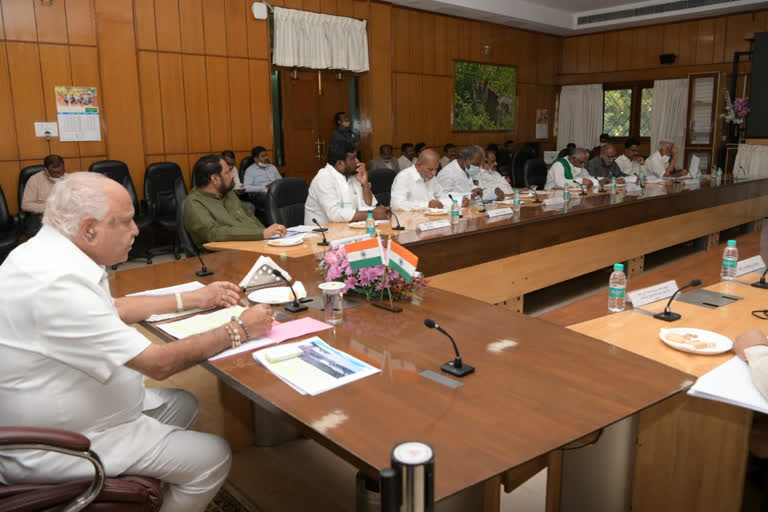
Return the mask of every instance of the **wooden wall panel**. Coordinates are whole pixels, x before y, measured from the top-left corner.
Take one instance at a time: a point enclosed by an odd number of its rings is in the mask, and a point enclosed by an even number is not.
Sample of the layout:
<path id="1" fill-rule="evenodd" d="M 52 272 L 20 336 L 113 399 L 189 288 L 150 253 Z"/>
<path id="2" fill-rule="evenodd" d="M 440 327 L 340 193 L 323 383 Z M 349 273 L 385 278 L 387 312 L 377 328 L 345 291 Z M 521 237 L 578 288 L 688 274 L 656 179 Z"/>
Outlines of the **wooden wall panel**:
<path id="1" fill-rule="evenodd" d="M 134 0 L 134 12 L 137 49 L 150 50 L 157 50 L 157 43 L 155 11 L 154 0 Z"/>
<path id="2" fill-rule="evenodd" d="M 226 34 L 226 47 L 228 56 L 247 57 L 248 53 L 248 44 L 246 24 L 247 19 L 252 17 L 249 7 L 252 3 L 248 0 L 225 0 Z"/>
<path id="3" fill-rule="evenodd" d="M 303 8 L 302 4 L 303 4 L 302 0 L 284 0 L 285 2 L 285 6 L 286 8 L 295 9 L 301 9 Z"/>
<path id="4" fill-rule="evenodd" d="M 44 6 L 39 3 L 34 2 L 38 41 L 43 42 L 64 43 L 68 43 L 66 18 L 65 11 L 65 4 L 62 2 L 53 2 L 50 6 Z"/>
<path id="5" fill-rule="evenodd" d="M 161 51 L 181 51 L 181 31 L 180 24 L 179 3 L 175 0 L 155 0 L 155 31 L 157 35 L 157 48 Z"/>
<path id="6" fill-rule="evenodd" d="M 101 96 L 102 103 L 101 107 L 103 110 L 103 92 L 100 81 L 98 54 L 97 48 L 88 46 L 69 46 L 72 80 L 73 85 L 90 86 L 94 86 L 97 90 L 97 94 Z M 103 137 L 102 141 L 82 142 L 78 143 L 79 153 L 81 156 L 106 155 L 106 144 Z"/>
<path id="7" fill-rule="evenodd" d="M 355 13 L 354 12 L 355 8 L 353 0 L 337 0 L 337 4 L 336 7 L 337 11 L 337 15 L 341 16 L 350 17 L 354 17 Z"/>
<path id="8" fill-rule="evenodd" d="M 232 138 L 232 150 L 236 151 L 249 150 L 253 146 L 252 139 L 251 107 L 250 94 L 249 67 L 247 59 L 231 58 L 229 62 L 229 78 L 230 114 Z"/>
<path id="9" fill-rule="evenodd" d="M 337 4 L 336 0 L 320 0 L 320 12 L 325 14 L 332 15 L 337 15 Z"/>
<path id="10" fill-rule="evenodd" d="M 182 55 L 183 69 L 184 99 L 186 110 L 186 121 L 188 145 L 190 152 L 198 152 L 207 153 L 211 151 L 211 144 L 209 124 L 208 96 L 206 80 L 205 57 L 198 55 Z"/>
<path id="11" fill-rule="evenodd" d="M 207 86 L 208 107 L 210 122 L 210 147 L 213 152 L 219 152 L 232 148 L 232 128 L 230 122 L 229 76 L 227 58 L 210 56 L 206 58 Z"/>
<path id="12" fill-rule="evenodd" d="M 714 39 L 715 33 L 714 20 L 710 19 L 705 19 L 703 20 L 699 20 L 698 25 L 697 41 L 696 42 L 695 64 L 710 64 L 713 62 L 714 50 Z"/>
<path id="13" fill-rule="evenodd" d="M 615 32 L 604 33 L 603 42 L 603 61 L 602 70 L 607 71 L 614 71 L 617 69 L 618 63 L 621 59 L 627 58 L 627 56 L 619 54 L 617 46 L 618 42 L 618 38 Z"/>
<path id="14" fill-rule="evenodd" d="M 17 196 L 18 178 L 21 167 L 20 162 L 16 160 L 11 161 L 0 161 L 0 186 L 5 196 L 9 211 L 14 212 L 18 212 L 18 201 Z"/>
<path id="15" fill-rule="evenodd" d="M 181 33 L 181 47 L 183 52 L 201 54 L 205 51 L 205 31 L 203 21 L 202 0 L 178 0 L 179 4 L 179 14 Z"/>
<path id="16" fill-rule="evenodd" d="M 604 46 L 604 39 L 603 34 L 594 34 L 588 39 L 589 43 L 589 72 L 596 72 L 601 70 L 604 64 L 604 56 L 603 52 Z"/>
<path id="17" fill-rule="evenodd" d="M 0 41 L 0 161 L 3 160 L 19 159 L 19 154 L 16 135 L 16 129 L 14 125 L 15 116 L 13 107 L 8 63 L 5 43 Z"/>
<path id="18" fill-rule="evenodd" d="M 261 145 L 267 147 L 271 147 L 273 138 L 271 116 L 271 105 L 270 66 L 267 61 L 257 60 L 249 60 L 250 72 L 251 104 L 252 134 L 253 145 Z"/>
<path id="19" fill-rule="evenodd" d="M 726 62 L 725 55 L 725 44 L 727 21 L 725 18 L 716 18 L 714 21 L 714 40 L 713 59 L 713 63 L 721 63 Z"/>
<path id="20" fill-rule="evenodd" d="M 154 52 L 139 51 L 137 56 L 138 60 L 139 79 L 144 147 L 146 154 L 161 154 L 165 152 L 163 129 L 163 120 L 160 81 L 160 73 L 158 63 L 158 54 Z"/>
<path id="21" fill-rule="evenodd" d="M 106 153 L 102 155 L 92 156 L 82 156 L 80 159 L 80 170 L 87 171 L 93 163 L 107 159 Z M 143 188 L 142 184 L 134 184 L 135 187 L 139 187 Z M 137 193 L 143 195 L 143 191 L 138 191 L 137 189 Z"/>
<path id="22" fill-rule="evenodd" d="M 37 41 L 37 30 L 35 20 L 34 4 L 29 0 L 2 0 L 2 6 L 5 29 L 5 35 L 8 40 L 23 41 Z"/>
<path id="23" fill-rule="evenodd" d="M 302 10 L 313 12 L 320 12 L 320 0 L 303 0 L 302 5 Z"/>
<path id="24" fill-rule="evenodd" d="M 184 89 L 182 59 L 181 55 L 161 52 L 158 55 L 158 61 L 160 84 L 160 95 L 162 106 L 163 132 L 165 151 L 169 153 L 184 153 L 188 152 L 188 146 L 186 126 L 186 113 Z"/>
<path id="25" fill-rule="evenodd" d="M 68 173 L 82 171 L 87 169 L 83 169 L 82 164 L 81 158 L 78 156 L 74 157 L 64 157 L 65 168 Z M 38 164 L 41 162 L 35 162 Z"/>
<path id="26" fill-rule="evenodd" d="M 256 20 L 251 16 L 247 16 L 246 23 L 248 47 L 248 56 L 252 58 L 265 59 L 269 59 L 268 34 L 268 26 L 266 20 Z"/>
<path id="27" fill-rule="evenodd" d="M 45 139 L 35 137 L 33 122 L 46 120 L 38 48 L 37 44 L 21 42 L 10 42 L 6 44 L 10 74 L 11 90 L 15 116 L 15 125 L 21 158 L 43 158 L 49 151 L 49 145 Z"/>
<path id="28" fill-rule="evenodd" d="M 154 155 L 147 157 L 147 166 L 151 163 L 163 161 L 172 162 L 176 163 L 180 168 L 188 190 L 192 187 L 190 186 L 191 170 L 197 159 L 191 160 L 187 154 L 176 154 Z"/>
<path id="29" fill-rule="evenodd" d="M 0 39 L 4 40 L 5 38 L 4 20 L 3 15 L 2 2 L 0 2 Z"/>
<path id="30" fill-rule="evenodd" d="M 205 21 L 204 26 L 205 52 L 210 55 L 227 55 L 227 44 L 226 33 L 227 29 L 226 22 L 226 11 L 225 7 L 220 0 L 203 0 L 202 5 L 203 18 Z"/>
<path id="31" fill-rule="evenodd" d="M 65 0 L 67 16 L 67 27 L 69 44 L 90 45 L 96 46 L 96 37 L 94 7 L 93 0 Z"/>
<path id="32" fill-rule="evenodd" d="M 55 96 L 55 86 L 66 85 L 73 85 L 71 74 L 70 56 L 67 45 L 41 44 L 39 48 L 45 116 L 42 120 L 54 122 L 57 118 L 57 112 Z M 52 138 L 49 142 L 49 151 L 64 157 L 79 157 L 77 143 L 69 142 L 60 142 L 58 138 Z"/>

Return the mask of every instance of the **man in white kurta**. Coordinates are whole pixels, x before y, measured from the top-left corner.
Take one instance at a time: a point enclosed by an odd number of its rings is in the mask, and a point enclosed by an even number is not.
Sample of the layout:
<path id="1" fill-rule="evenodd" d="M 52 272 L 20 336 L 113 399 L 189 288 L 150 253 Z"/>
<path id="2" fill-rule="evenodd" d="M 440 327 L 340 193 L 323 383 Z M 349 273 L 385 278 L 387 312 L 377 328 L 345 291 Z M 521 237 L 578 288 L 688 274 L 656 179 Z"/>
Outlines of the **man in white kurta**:
<path id="1" fill-rule="evenodd" d="M 624 174 L 632 176 L 647 172 L 645 166 L 645 161 L 639 154 L 639 141 L 629 137 L 625 142 L 624 152 L 616 158 L 615 162 Z"/>
<path id="2" fill-rule="evenodd" d="M 414 144 L 405 142 L 401 146 L 401 154 L 397 161 L 399 169 L 402 170 L 407 168 L 415 164 L 416 160 L 416 154 Z"/>
<path id="3" fill-rule="evenodd" d="M 571 183 L 577 182 L 587 187 L 600 185 L 598 180 L 592 177 L 584 167 L 588 160 L 589 153 L 586 149 L 580 148 L 576 148 L 571 156 L 557 159 L 550 168 L 547 174 L 545 189 L 560 188 L 565 188 L 566 182 Z"/>
<path id="4" fill-rule="evenodd" d="M 504 195 L 499 189 L 483 189 L 480 184 L 479 177 L 481 166 L 485 160 L 485 152 L 482 147 L 474 145 L 463 148 L 458 157 L 440 170 L 437 176 L 438 181 L 445 192 L 450 194 L 456 199 L 463 197 L 471 199 L 482 199 L 487 202 L 496 199 L 503 199 Z"/>
<path id="5" fill-rule="evenodd" d="M 320 224 L 327 224 L 331 222 L 347 222 L 365 220 L 368 211 L 373 211 L 374 219 L 384 219 L 389 218 L 385 208 L 376 206 L 377 202 L 372 193 L 365 165 L 359 162 L 352 147 L 332 147 L 328 156 L 328 162 L 324 168 L 320 169 L 311 182 L 305 206 L 304 225 L 314 225 L 313 219 Z"/>
<path id="6" fill-rule="evenodd" d="M 479 184 L 484 190 L 494 190 L 497 188 L 501 190 L 504 194 L 513 194 L 513 188 L 502 175 L 496 171 L 497 163 L 496 152 L 492 150 L 488 150 L 486 156 L 486 160 L 478 174 Z"/>
<path id="7" fill-rule="evenodd" d="M 658 150 L 651 155 L 645 162 L 647 173 L 649 178 L 653 177 L 659 179 L 666 177 L 670 178 L 682 176 L 688 174 L 688 171 L 684 169 L 676 171 L 675 167 L 679 152 L 677 146 L 667 140 L 660 142 Z"/>
<path id="8" fill-rule="evenodd" d="M 439 163 L 438 156 L 432 149 L 425 149 L 420 154 L 415 165 L 400 172 L 394 179 L 391 192 L 391 207 L 396 210 L 402 210 L 406 211 L 430 208 L 445 208 L 448 204 L 448 200 L 435 176 Z"/>

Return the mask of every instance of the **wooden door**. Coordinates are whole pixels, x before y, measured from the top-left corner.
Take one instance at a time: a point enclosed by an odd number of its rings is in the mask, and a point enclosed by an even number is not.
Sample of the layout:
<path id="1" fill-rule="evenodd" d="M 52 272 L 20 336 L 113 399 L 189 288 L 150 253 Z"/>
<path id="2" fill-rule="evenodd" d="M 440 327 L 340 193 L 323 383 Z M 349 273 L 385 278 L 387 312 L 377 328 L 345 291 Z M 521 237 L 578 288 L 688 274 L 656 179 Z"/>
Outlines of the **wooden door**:
<path id="1" fill-rule="evenodd" d="M 299 71 L 297 79 L 293 79 L 289 70 L 281 70 L 283 134 L 285 164 L 280 170 L 287 176 L 303 178 L 309 183 L 320 168 L 325 165 L 332 132 L 335 128 L 333 117 L 337 111 L 349 111 L 349 77 L 345 75 L 343 80 L 337 80 L 334 72 L 322 71 L 318 81 L 318 70 Z"/>

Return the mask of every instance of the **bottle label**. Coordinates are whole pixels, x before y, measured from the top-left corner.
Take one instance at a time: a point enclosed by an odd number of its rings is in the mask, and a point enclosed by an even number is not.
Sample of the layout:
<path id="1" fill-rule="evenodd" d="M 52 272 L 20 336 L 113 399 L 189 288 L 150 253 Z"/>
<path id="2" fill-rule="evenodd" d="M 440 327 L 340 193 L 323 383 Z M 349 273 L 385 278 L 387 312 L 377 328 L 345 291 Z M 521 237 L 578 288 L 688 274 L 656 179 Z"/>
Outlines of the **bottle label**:
<path id="1" fill-rule="evenodd" d="M 458 209 L 453 209 L 451 212 L 451 216 L 453 217 L 457 217 L 459 216 L 459 212 Z"/>
<path id="2" fill-rule="evenodd" d="M 375 226 L 367 226 L 366 230 L 368 234 L 374 234 L 375 232 Z"/>
<path id="3" fill-rule="evenodd" d="M 737 261 L 736 259 L 728 258 L 724 258 L 723 260 L 722 267 L 725 269 L 731 269 L 731 268 L 735 269 L 737 266 Z"/>
<path id="4" fill-rule="evenodd" d="M 621 287 L 610 287 L 609 290 L 609 297 L 614 298 L 624 298 L 625 296 L 625 288 Z"/>

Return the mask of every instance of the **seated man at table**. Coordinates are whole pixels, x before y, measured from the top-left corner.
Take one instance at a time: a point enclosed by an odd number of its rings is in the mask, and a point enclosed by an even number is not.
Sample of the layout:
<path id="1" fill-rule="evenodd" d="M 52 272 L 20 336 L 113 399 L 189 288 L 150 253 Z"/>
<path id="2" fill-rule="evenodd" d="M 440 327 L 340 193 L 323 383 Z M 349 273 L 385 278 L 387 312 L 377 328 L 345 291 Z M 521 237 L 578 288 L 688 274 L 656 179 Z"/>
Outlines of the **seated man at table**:
<path id="1" fill-rule="evenodd" d="M 401 155 L 398 159 L 398 166 L 401 171 L 411 166 L 415 163 L 416 159 L 415 160 L 416 154 L 415 149 L 413 143 L 406 142 L 401 145 Z"/>
<path id="2" fill-rule="evenodd" d="M 562 149 L 558 154 L 557 158 L 564 158 L 573 154 L 573 152 L 576 148 L 576 144 L 574 143 L 568 143 L 565 148 Z"/>
<path id="3" fill-rule="evenodd" d="M 471 145 L 463 148 L 458 157 L 441 170 L 437 177 L 440 184 L 445 193 L 451 193 L 457 201 L 461 197 L 468 197 L 473 200 L 482 199 L 486 201 L 504 198 L 504 193 L 497 187 L 493 189 L 484 189 L 480 186 L 479 177 L 481 166 L 485 160 L 485 151 L 480 145 Z"/>
<path id="4" fill-rule="evenodd" d="M 389 144 L 385 144 L 380 147 L 379 157 L 374 158 L 369 162 L 368 169 L 371 170 L 386 168 L 392 170 L 397 173 L 401 170 L 398 164 L 398 160 L 393 158 L 393 147 Z"/>
<path id="5" fill-rule="evenodd" d="M 627 138 L 624 145 L 624 150 L 623 154 L 617 157 L 615 161 L 621 170 L 626 175 L 638 175 L 642 172 L 645 172 L 645 161 L 639 153 L 639 140 L 632 138 Z"/>
<path id="6" fill-rule="evenodd" d="M 440 169 L 446 166 L 452 161 L 456 158 L 457 154 L 455 144 L 449 143 L 444 146 L 443 151 L 443 156 L 440 158 L 439 163 Z"/>
<path id="7" fill-rule="evenodd" d="M 751 329 L 735 339 L 734 344 L 734 351 L 740 358 L 748 363 L 752 377 L 753 382 L 762 395 L 768 398 L 768 340 L 761 330 L 757 329 Z"/>
<path id="8" fill-rule="evenodd" d="M 562 158 L 558 158 L 551 166 L 547 174 L 545 189 L 560 188 L 565 188 L 566 182 L 570 183 L 575 182 L 587 187 L 593 186 L 598 184 L 598 180 L 592 177 L 584 167 L 587 164 L 589 152 L 583 148 L 575 148 L 572 155 Z"/>
<path id="9" fill-rule="evenodd" d="M 252 194 L 262 199 L 266 196 L 267 191 L 270 184 L 277 179 L 281 179 L 281 175 L 275 166 L 271 164 L 267 150 L 263 146 L 252 147 L 252 156 L 254 163 L 247 168 L 244 175 L 243 184 L 246 193 Z"/>
<path id="10" fill-rule="evenodd" d="M 486 152 L 486 159 L 482 166 L 479 175 L 479 185 L 485 190 L 494 190 L 498 188 L 505 194 L 513 194 L 513 190 L 511 186 L 507 181 L 497 170 L 496 150 L 488 149 Z"/>
<path id="11" fill-rule="evenodd" d="M 442 198 L 443 194 L 442 188 L 435 177 L 439 163 L 437 152 L 431 149 L 425 149 L 420 154 L 415 165 L 400 172 L 396 177 L 392 185 L 391 196 L 391 207 L 396 210 L 420 210 L 428 208 L 442 208 L 446 206 L 447 198 Z"/>
<path id="12" fill-rule="evenodd" d="M 234 190 L 234 179 L 232 170 L 219 155 L 207 155 L 199 159 L 194 166 L 193 175 L 196 179 L 195 186 L 190 192 L 184 203 L 183 217 L 185 226 L 193 242 L 199 247 L 209 242 L 241 240 L 259 240 L 268 239 L 276 235 L 283 236 L 287 231 L 284 225 L 274 224 L 265 229 L 262 224 L 251 211 L 244 207 Z"/>
<path id="13" fill-rule="evenodd" d="M 594 147 L 593 147 L 590 153 L 590 159 L 599 156 L 602 149 L 606 144 L 610 142 L 610 138 L 608 134 L 602 133 L 604 134 L 600 134 L 599 138 L 600 144 Z"/>
<path id="14" fill-rule="evenodd" d="M 51 191 L 53 185 L 65 175 L 65 163 L 61 156 L 54 154 L 49 154 L 43 161 L 44 169 L 30 177 L 26 183 L 20 207 L 22 211 L 26 212 L 23 229 L 25 234 L 28 238 L 34 236 L 38 231 L 42 224 L 42 215 L 44 211 L 47 198 Z"/>
<path id="15" fill-rule="evenodd" d="M 320 224 L 327 224 L 331 222 L 348 222 L 365 220 L 369 211 L 373 211 L 374 219 L 389 219 L 389 214 L 386 208 L 379 206 L 372 192 L 365 165 L 358 160 L 353 146 L 347 144 L 343 146 L 332 146 L 329 151 L 326 166 L 318 171 L 310 184 L 308 197 L 305 203 L 304 225 L 314 225 L 313 219 Z"/>
<path id="16" fill-rule="evenodd" d="M 171 343 L 153 344 L 131 326 L 155 314 L 236 304 L 241 297 L 237 285 L 219 281 L 196 291 L 173 295 L 112 298 L 105 267 L 125 261 L 138 230 L 133 220 L 134 211 L 129 193 L 118 183 L 97 173 L 82 172 L 70 175 L 54 186 L 46 205 L 42 228 L 36 236 L 10 253 L 0 271 L 0 426 L 18 425 L 69 430 L 86 436 L 103 464 L 108 478 L 126 474 L 156 478 L 164 482 L 163 512 L 202 512 L 226 479 L 232 459 L 226 441 L 214 435 L 186 430 L 197 416 L 196 398 L 179 389 L 144 389 L 145 376 L 161 381 L 232 346 L 235 331 L 240 340 L 264 335 L 272 324 L 272 309 L 258 305 L 244 311 L 236 322 Z M 81 459 L 47 451 L 0 451 L 0 481 L 12 483 L 56 482 L 91 478 L 93 466 Z"/>
<path id="17" fill-rule="evenodd" d="M 603 184 L 610 182 L 611 178 L 616 178 L 616 183 L 620 184 L 625 183 L 625 178 L 629 177 L 621 171 L 615 161 L 617 153 L 614 144 L 608 143 L 602 146 L 599 156 L 590 159 L 587 164 L 586 169 L 592 177 L 596 178 Z"/>
<path id="18" fill-rule="evenodd" d="M 673 143 L 669 141 L 661 141 L 657 151 L 652 154 L 645 162 L 647 172 L 649 178 L 679 177 L 688 174 L 688 171 L 684 169 L 676 171 L 675 166 L 679 153 L 679 148 Z"/>

